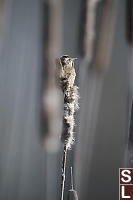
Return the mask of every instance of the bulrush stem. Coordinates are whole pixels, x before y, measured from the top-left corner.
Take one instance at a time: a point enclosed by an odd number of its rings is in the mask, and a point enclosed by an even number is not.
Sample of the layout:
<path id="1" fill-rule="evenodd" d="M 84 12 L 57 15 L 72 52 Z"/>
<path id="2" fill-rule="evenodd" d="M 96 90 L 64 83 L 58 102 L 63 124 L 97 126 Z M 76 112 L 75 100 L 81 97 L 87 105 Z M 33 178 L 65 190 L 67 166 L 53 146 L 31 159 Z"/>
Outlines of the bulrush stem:
<path id="1" fill-rule="evenodd" d="M 65 178 L 66 164 L 67 150 L 67 148 L 65 144 L 64 146 L 64 151 L 63 156 L 63 160 L 62 165 L 63 163 L 62 168 L 62 176 L 61 189 L 61 200 L 65 199 L 64 198 L 64 192 Z"/>

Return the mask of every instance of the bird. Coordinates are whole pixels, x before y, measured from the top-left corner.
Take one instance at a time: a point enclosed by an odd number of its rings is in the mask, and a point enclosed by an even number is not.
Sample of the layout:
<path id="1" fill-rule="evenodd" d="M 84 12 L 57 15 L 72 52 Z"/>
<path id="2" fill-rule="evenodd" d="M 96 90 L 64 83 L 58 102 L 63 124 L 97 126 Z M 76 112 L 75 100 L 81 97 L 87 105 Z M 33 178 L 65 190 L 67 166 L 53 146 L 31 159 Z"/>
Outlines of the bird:
<path id="1" fill-rule="evenodd" d="M 69 87 L 72 87 L 74 83 L 76 75 L 75 69 L 74 66 L 74 60 L 78 59 L 76 58 L 71 58 L 71 57 L 67 55 L 64 55 L 60 57 L 60 59 L 62 66 L 63 70 L 62 68 L 63 73 L 63 77 L 67 79 L 69 83 Z"/>

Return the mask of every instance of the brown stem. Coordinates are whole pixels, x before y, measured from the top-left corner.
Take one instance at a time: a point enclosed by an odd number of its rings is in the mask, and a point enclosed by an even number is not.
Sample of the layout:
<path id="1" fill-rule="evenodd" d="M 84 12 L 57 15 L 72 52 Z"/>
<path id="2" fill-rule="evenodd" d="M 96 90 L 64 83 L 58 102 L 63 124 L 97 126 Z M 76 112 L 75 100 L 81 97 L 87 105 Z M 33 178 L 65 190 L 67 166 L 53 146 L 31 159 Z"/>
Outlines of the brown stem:
<path id="1" fill-rule="evenodd" d="M 61 190 L 61 200 L 65 199 L 64 198 L 64 192 L 65 178 L 66 164 L 67 148 L 65 144 L 64 146 L 64 150 L 63 157 L 63 161 L 62 165 L 63 163 L 62 168 L 62 177 Z"/>

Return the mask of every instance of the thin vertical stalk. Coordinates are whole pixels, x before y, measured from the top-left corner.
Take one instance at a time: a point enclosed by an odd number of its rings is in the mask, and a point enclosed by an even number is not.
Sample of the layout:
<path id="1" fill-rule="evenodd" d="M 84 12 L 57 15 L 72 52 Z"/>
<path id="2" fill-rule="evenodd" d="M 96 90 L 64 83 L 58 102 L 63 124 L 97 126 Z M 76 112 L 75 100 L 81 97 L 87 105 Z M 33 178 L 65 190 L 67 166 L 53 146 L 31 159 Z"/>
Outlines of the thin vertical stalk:
<path id="1" fill-rule="evenodd" d="M 64 190 L 65 182 L 65 178 L 66 164 L 67 150 L 66 145 L 64 145 L 64 150 L 63 157 L 63 161 L 62 165 L 63 163 L 62 168 L 62 177 L 61 190 L 61 200 L 65 199 L 64 198 Z"/>

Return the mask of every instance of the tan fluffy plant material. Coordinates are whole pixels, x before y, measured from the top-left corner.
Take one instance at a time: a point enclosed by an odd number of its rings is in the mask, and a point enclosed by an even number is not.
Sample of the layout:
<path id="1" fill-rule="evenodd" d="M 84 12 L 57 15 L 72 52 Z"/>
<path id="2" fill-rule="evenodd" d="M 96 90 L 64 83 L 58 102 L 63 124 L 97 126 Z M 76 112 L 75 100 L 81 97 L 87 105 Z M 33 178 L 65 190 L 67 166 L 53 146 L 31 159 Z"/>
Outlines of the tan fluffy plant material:
<path id="1" fill-rule="evenodd" d="M 63 125 L 64 129 L 62 135 L 62 140 L 65 145 L 66 145 L 66 149 L 70 149 L 72 144 L 73 144 L 74 139 L 73 135 L 74 123 L 74 117 L 75 109 L 76 111 L 79 107 L 78 102 L 79 95 L 78 94 L 78 87 L 74 85 L 76 74 L 74 66 L 74 58 L 70 58 L 72 57 L 65 55 L 58 59 L 57 60 L 56 64 L 57 66 L 57 80 L 59 84 L 58 84 L 62 91 L 63 91 L 64 101 L 64 110 L 63 121 Z"/>
<path id="2" fill-rule="evenodd" d="M 66 161 L 67 151 L 69 149 L 71 149 L 71 145 L 73 144 L 74 140 L 73 134 L 74 124 L 74 117 L 75 109 L 76 111 L 79 107 L 78 102 L 79 95 L 78 94 L 78 87 L 74 85 L 76 74 L 74 66 L 74 62 L 75 58 L 71 58 L 70 56 L 66 55 L 64 55 L 56 60 L 57 71 L 56 76 L 57 74 L 57 83 L 60 89 L 62 90 L 64 99 L 64 109 L 63 120 L 63 124 L 62 141 L 64 145 L 63 157 L 62 166 L 62 172 L 61 191 L 61 200 L 63 200 L 64 196 L 64 192 L 65 176 Z"/>

